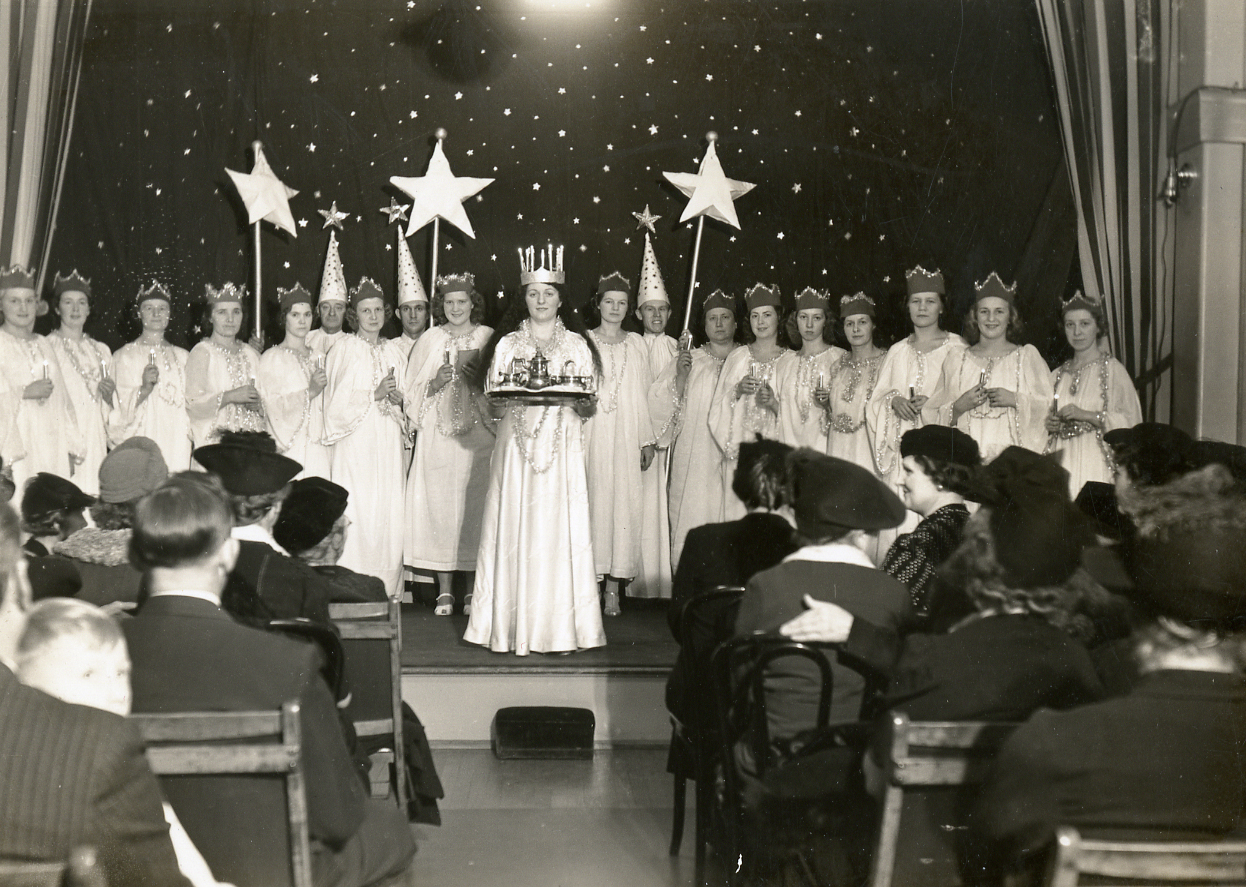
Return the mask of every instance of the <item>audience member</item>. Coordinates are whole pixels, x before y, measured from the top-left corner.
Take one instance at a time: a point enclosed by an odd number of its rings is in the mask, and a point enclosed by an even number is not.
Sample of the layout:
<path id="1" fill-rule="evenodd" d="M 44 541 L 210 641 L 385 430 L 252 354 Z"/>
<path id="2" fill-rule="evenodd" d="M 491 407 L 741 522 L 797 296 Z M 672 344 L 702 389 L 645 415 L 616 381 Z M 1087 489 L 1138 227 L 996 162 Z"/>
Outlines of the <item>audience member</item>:
<path id="1" fill-rule="evenodd" d="M 1170 425 L 1152 422 L 1144 422 L 1129 428 L 1119 428 L 1104 433 L 1104 441 L 1111 449 L 1115 465 L 1114 480 L 1119 499 L 1132 487 L 1161 485 L 1193 468 L 1191 452 L 1194 442 L 1186 433 Z"/>
<path id="2" fill-rule="evenodd" d="M 116 714 L 65 702 L 21 684 L 9 666 L 15 662 L 18 638 L 31 597 L 19 548 L 18 520 L 11 508 L 0 506 L 0 725 L 0 856 L 51 860 L 67 858 L 73 849 L 91 843 L 97 850 L 108 884 L 184 885 L 163 813 L 160 791 L 144 757 L 141 741 L 133 726 Z"/>
<path id="3" fill-rule="evenodd" d="M 53 547 L 55 553 L 69 559 L 82 577 L 81 599 L 100 606 L 119 602 L 131 604 L 138 600 L 142 574 L 129 563 L 128 552 L 134 505 L 140 498 L 156 489 L 168 476 L 167 466 L 157 444 L 149 438 L 137 436 L 126 439 L 107 454 L 99 469 L 99 499 L 89 509 L 94 525 L 80 529 Z"/>
<path id="4" fill-rule="evenodd" d="M 28 480 L 22 503 L 22 530 L 28 537 L 22 547 L 28 559 L 28 574 L 35 601 L 55 597 L 73 597 L 79 593 L 84 583 L 75 564 L 63 557 L 51 555 L 49 550 L 57 543 L 87 524 L 82 510 L 94 501 L 71 482 L 56 475 L 41 472 Z"/>
<path id="5" fill-rule="evenodd" d="M 1069 825 L 1092 837 L 1156 840 L 1210 840 L 1229 833 L 1240 834 L 1246 793 L 1246 685 L 1242 679 L 1246 655 L 1246 499 L 1240 490 L 1176 481 L 1163 486 L 1171 509 L 1163 526 L 1123 543 L 1124 573 L 1114 575 L 1102 557 L 1089 559 L 1097 575 L 1132 598 L 1139 616 L 1132 641 L 1142 677 L 1129 694 L 1064 712 L 1039 711 L 1006 742 L 979 797 L 974 824 L 1007 867 L 1023 865 L 1051 843 L 1056 826 Z"/>
<path id="6" fill-rule="evenodd" d="M 318 673 L 318 656 L 313 647 L 237 624 L 221 609 L 220 598 L 241 546 L 231 535 L 232 508 L 213 482 L 199 474 L 181 473 L 137 504 L 131 545 L 131 560 L 145 571 L 150 595 L 136 617 L 123 625 L 133 663 L 132 680 L 135 712 L 275 709 L 290 698 L 299 700 L 314 875 L 319 885 L 360 885 L 378 883 L 406 871 L 416 847 L 404 817 L 391 803 L 367 801 L 343 738 L 332 696 Z M 214 778 L 210 787 L 170 783 L 166 793 L 194 841 L 219 875 L 236 883 L 268 883 L 275 875 L 264 869 L 254 835 L 280 826 L 284 816 L 284 799 L 271 797 L 255 780 Z M 287 866 L 289 861 L 268 859 L 267 864 Z"/>

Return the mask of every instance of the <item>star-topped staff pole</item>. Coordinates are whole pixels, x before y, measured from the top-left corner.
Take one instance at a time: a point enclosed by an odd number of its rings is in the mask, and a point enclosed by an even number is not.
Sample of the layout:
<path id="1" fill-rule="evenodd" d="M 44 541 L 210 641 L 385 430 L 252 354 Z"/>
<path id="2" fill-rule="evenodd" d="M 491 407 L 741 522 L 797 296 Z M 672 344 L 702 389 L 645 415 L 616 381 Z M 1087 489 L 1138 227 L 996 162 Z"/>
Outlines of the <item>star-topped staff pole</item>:
<path id="1" fill-rule="evenodd" d="M 438 264 L 440 220 L 444 219 L 474 239 L 475 235 L 462 203 L 495 181 L 491 178 L 454 177 L 444 153 L 443 142 L 449 135 L 443 127 L 435 130 L 436 143 L 424 177 L 390 177 L 390 183 L 409 196 L 413 202 L 406 232 L 407 238 L 430 221 L 434 224 L 432 240 L 431 271 L 429 292 L 435 288 Z"/>
<path id="2" fill-rule="evenodd" d="M 756 185 L 727 178 L 717 157 L 715 145 L 719 135 L 711 130 L 706 134 L 707 148 L 697 174 L 664 172 L 663 176 L 690 199 L 679 221 L 684 222 L 694 217 L 698 219 L 683 329 L 687 331 L 690 325 L 693 297 L 697 280 L 697 270 L 705 216 L 709 216 L 740 230 L 740 226 L 733 204 L 733 200 L 751 191 Z"/>
<path id="3" fill-rule="evenodd" d="M 288 201 L 300 192 L 288 187 L 275 176 L 264 155 L 262 143 L 257 139 L 251 143 L 254 154 L 254 165 L 250 174 L 226 169 L 238 192 L 248 213 L 248 223 L 253 227 L 255 272 L 255 335 L 257 339 L 262 338 L 261 221 L 267 221 L 297 238 L 297 232 Z"/>

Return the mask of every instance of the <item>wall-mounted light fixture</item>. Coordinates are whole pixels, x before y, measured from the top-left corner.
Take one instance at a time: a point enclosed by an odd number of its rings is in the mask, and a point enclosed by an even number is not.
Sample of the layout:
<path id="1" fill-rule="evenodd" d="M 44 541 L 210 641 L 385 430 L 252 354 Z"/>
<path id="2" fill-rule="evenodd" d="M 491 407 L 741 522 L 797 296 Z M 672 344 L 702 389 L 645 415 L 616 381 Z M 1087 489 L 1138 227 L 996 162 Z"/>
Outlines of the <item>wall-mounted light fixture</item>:
<path id="1" fill-rule="evenodd" d="M 1178 169 L 1174 160 L 1170 158 L 1168 166 L 1168 171 L 1158 196 L 1166 206 L 1171 207 L 1176 204 L 1182 191 L 1189 187 L 1192 182 L 1198 178 L 1198 173 L 1189 163 L 1185 163 Z"/>

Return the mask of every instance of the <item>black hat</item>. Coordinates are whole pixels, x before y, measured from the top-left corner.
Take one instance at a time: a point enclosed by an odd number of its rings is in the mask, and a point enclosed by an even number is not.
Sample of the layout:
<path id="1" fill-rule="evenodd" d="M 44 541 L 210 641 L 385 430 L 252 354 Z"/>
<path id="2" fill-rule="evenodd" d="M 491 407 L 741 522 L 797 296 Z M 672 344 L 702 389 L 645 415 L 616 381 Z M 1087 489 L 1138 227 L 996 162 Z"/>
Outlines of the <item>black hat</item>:
<path id="1" fill-rule="evenodd" d="M 62 511 L 71 511 L 86 508 L 94 503 L 95 499 L 82 492 L 74 483 L 57 475 L 45 472 L 39 472 L 27 481 L 23 495 L 21 508 L 23 519 L 28 521 Z"/>
<path id="2" fill-rule="evenodd" d="M 971 468 L 977 468 L 981 463 L 980 451 L 976 442 L 967 434 L 953 427 L 931 424 L 907 431 L 903 434 L 900 441 L 901 458 L 911 456 L 924 456 L 936 462 L 962 465 Z"/>
<path id="3" fill-rule="evenodd" d="M 344 512 L 348 501 L 348 491 L 339 485 L 320 477 L 312 476 L 293 481 L 289 492 L 283 502 L 272 532 L 275 541 L 291 554 L 297 554 L 312 548 L 324 539 Z"/>
<path id="4" fill-rule="evenodd" d="M 794 454 L 791 470 L 797 528 L 806 538 L 817 539 L 855 529 L 874 531 L 897 526 L 905 519 L 905 508 L 896 494 L 872 472 L 853 463 L 805 449 Z"/>
<path id="5" fill-rule="evenodd" d="M 229 494 L 243 496 L 263 495 L 280 491 L 302 468 L 299 462 L 278 454 L 250 446 L 231 443 L 221 443 L 200 447 L 194 450 L 193 457 L 208 471 L 218 476 Z"/>
<path id="6" fill-rule="evenodd" d="M 1068 498 L 1068 474 L 1054 457 L 1041 455 L 1020 447 L 1010 446 L 979 472 L 974 485 L 979 500 L 990 509 L 989 523 L 994 541 L 995 558 L 1004 570 L 1006 583 L 1013 587 L 1024 588 L 1057 585 L 1068 579 L 1079 566 L 1083 549 L 1093 541 L 1087 520 Z"/>
<path id="7" fill-rule="evenodd" d="M 1189 459 L 1194 467 L 1202 467 L 1209 464 L 1219 464 L 1227 468 L 1237 482 L 1246 481 L 1246 447 L 1230 443 L 1212 440 L 1197 440 L 1190 446 Z"/>
<path id="8" fill-rule="evenodd" d="M 1098 481 L 1086 481 L 1074 501 L 1077 508 L 1089 519 L 1096 534 L 1114 540 L 1119 540 L 1123 538 L 1130 521 L 1120 510 L 1114 485 Z"/>
<path id="9" fill-rule="evenodd" d="M 1144 422 L 1127 429 L 1114 429 L 1105 433 L 1103 439 L 1112 450 L 1117 462 L 1124 464 L 1132 478 L 1145 484 L 1161 484 L 1191 468 L 1191 449 L 1194 442 L 1186 433 L 1170 425 L 1151 422 Z"/>

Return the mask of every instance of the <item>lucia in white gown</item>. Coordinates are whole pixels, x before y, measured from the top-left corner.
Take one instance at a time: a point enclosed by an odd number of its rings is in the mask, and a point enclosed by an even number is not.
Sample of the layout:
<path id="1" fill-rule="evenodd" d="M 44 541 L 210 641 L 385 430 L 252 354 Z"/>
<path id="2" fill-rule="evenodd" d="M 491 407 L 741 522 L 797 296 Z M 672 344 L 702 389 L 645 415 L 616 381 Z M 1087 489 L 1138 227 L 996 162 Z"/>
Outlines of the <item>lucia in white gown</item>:
<path id="1" fill-rule="evenodd" d="M 283 341 L 267 350 L 260 358 L 258 385 L 274 437 L 282 454 L 300 463 L 302 467 L 298 477 L 317 476 L 328 479 L 330 471 L 328 450 L 322 443 L 324 432 L 323 391 L 327 383 L 325 359 L 306 346 L 306 335 L 312 320 L 311 297 L 300 285 L 291 290 L 278 289 L 285 334 Z"/>

